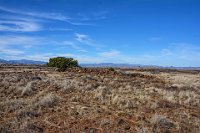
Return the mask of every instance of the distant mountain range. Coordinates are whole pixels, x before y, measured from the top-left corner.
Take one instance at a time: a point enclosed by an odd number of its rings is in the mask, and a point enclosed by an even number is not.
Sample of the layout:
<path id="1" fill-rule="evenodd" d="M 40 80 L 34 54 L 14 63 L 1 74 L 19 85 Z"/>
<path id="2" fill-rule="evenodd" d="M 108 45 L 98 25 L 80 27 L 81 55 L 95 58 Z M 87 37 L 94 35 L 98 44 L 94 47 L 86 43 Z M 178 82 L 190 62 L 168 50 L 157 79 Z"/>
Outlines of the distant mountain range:
<path id="1" fill-rule="evenodd" d="M 200 67 L 176 67 L 172 66 L 166 67 L 153 65 L 149 65 L 133 64 L 128 64 L 120 63 L 122 64 L 118 63 L 120 64 L 110 63 L 99 63 L 95 64 L 80 64 L 80 66 L 85 67 L 107 67 L 122 68 L 153 68 L 168 69 L 172 69 L 187 70 L 200 70 Z"/>
<path id="2" fill-rule="evenodd" d="M 144 67 L 144 65 L 134 64 L 123 64 L 107 63 L 95 63 L 97 64 L 93 63 L 89 64 L 80 63 L 79 65 L 83 67 L 128 67 L 126 68 L 133 67 Z M 43 65 L 47 63 L 47 62 L 40 61 L 28 60 L 24 59 L 20 60 L 8 60 L 0 59 L 0 64 L 17 64 L 32 65 Z"/>
<path id="3" fill-rule="evenodd" d="M 122 64 L 110 63 L 92 63 L 88 64 L 80 63 L 79 65 L 83 67 L 114 67 L 129 68 L 145 67 L 145 65 L 133 64 L 127 64 L 123 63 L 125 64 L 120 63 Z M 8 60 L 0 59 L 0 64 L 16 64 L 31 65 L 43 65 L 47 63 L 47 62 L 40 61 L 28 60 L 24 59 L 20 60 Z M 153 67 L 158 67 L 156 66 L 150 66 Z"/>
<path id="4" fill-rule="evenodd" d="M 119 63 L 120 64 L 112 63 L 100 63 L 94 64 L 96 63 L 92 64 L 80 64 L 80 66 L 85 67 L 118 67 L 123 68 L 121 67 L 128 68 L 134 68 L 139 67 L 137 68 L 141 67 L 145 67 L 146 65 L 135 64 L 131 64 Z M 147 65 L 150 67 L 156 67 L 158 66 L 153 66 Z"/>
<path id="5" fill-rule="evenodd" d="M 196 70 L 200 70 L 200 67 L 172 67 L 174 66 L 169 67 L 165 67 L 153 65 L 148 65 L 134 64 L 118 63 L 89 63 L 91 64 L 87 63 L 88 64 L 84 63 L 80 63 L 79 65 L 82 67 L 106 67 L 123 68 L 161 68 L 166 69 L 164 68 L 169 69 L 179 69 Z M 8 60 L 0 59 L 0 64 L 10 64 L 21 65 L 19 64 L 26 65 L 43 65 L 47 64 L 47 62 L 41 61 L 28 60 L 24 59 L 20 60 Z"/>
<path id="6" fill-rule="evenodd" d="M 18 64 L 31 65 L 43 65 L 47 63 L 47 62 L 40 61 L 28 60 L 24 59 L 20 60 L 6 60 L 0 59 L 0 64 Z"/>
<path id="7" fill-rule="evenodd" d="M 85 67 L 109 67 L 124 68 L 153 68 L 168 69 L 172 69 L 187 70 L 200 70 L 200 67 L 176 67 L 172 66 L 166 67 L 153 65 L 149 65 L 133 64 L 123 64 L 107 63 L 99 63 L 95 64 L 80 64 L 80 66 Z"/>

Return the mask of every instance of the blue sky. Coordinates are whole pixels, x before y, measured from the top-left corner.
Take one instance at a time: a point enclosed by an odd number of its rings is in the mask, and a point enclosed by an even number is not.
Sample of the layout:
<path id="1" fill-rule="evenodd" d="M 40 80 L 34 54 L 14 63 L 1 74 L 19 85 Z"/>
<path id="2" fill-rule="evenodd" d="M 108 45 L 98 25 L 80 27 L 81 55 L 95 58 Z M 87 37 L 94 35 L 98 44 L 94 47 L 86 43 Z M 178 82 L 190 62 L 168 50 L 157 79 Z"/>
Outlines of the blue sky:
<path id="1" fill-rule="evenodd" d="M 200 66 L 200 1 L 196 0 L 19 0 L 0 0 L 0 58 L 7 59 L 27 59 L 47 61 L 51 57 L 59 56 L 72 57 L 79 60 L 82 63 L 124 63 L 169 66 Z"/>

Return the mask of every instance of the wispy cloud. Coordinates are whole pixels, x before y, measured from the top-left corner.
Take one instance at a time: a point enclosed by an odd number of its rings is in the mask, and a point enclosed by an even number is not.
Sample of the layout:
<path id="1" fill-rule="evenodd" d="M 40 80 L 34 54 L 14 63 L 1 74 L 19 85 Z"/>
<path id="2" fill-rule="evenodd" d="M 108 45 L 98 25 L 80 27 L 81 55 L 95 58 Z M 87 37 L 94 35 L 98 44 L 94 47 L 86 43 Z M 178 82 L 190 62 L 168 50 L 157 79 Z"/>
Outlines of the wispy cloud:
<path id="1" fill-rule="evenodd" d="M 19 17 L 19 15 L 15 15 L 1 14 L 0 17 L 1 20 L 10 21 L 18 21 L 33 22 L 47 22 L 45 20 L 31 17 L 32 16 L 24 16 L 20 15 Z"/>
<path id="2" fill-rule="evenodd" d="M 39 60 L 43 60 L 47 61 L 50 57 L 61 56 L 72 57 L 78 59 L 82 63 L 103 63 L 107 62 L 116 63 L 121 63 L 144 64 L 148 65 L 175 66 L 198 66 L 200 63 L 200 61 L 195 59 L 200 58 L 200 47 L 198 44 L 182 43 L 172 43 L 160 50 L 151 54 L 147 54 L 143 53 L 142 54 L 126 53 L 117 49 L 109 49 L 105 48 L 105 49 L 96 50 L 92 51 L 90 47 L 86 47 L 78 42 L 82 42 L 84 43 L 91 39 L 90 36 L 83 34 L 77 34 L 76 42 L 73 37 L 67 41 L 65 40 L 54 40 L 54 37 L 50 38 L 46 38 L 34 36 L 12 35 L 6 36 L 8 35 L 0 35 L 0 53 L 1 57 L 5 57 L 5 59 L 9 59 L 14 58 L 19 59 L 21 58 Z M 32 51 L 29 53 L 29 49 L 41 49 L 44 48 L 45 50 Z M 47 51 L 45 45 L 49 46 Z"/>
<path id="3" fill-rule="evenodd" d="M 95 12 L 93 13 L 88 17 L 85 16 L 87 15 L 73 15 L 72 14 L 73 18 L 70 17 L 62 14 L 63 13 L 51 12 L 43 12 L 28 10 L 18 9 L 1 6 L 0 7 L 0 11 L 6 12 L 5 13 L 0 15 L 1 20 L 0 25 L 0 31 L 19 32 L 32 32 L 44 30 L 55 31 L 67 31 L 72 30 L 65 27 L 59 28 L 53 27 L 55 28 L 48 28 L 45 26 L 43 26 L 44 22 L 47 21 L 61 21 L 66 22 L 72 25 L 77 26 L 95 26 L 96 24 L 92 21 L 90 20 L 96 20 L 103 19 L 107 18 L 105 17 L 107 13 L 106 11 Z M 91 43 L 91 40 L 86 43 L 89 45 L 91 45 L 95 43 L 93 42 Z"/>
<path id="4" fill-rule="evenodd" d="M 0 52 L 1 56 L 4 55 L 4 57 L 12 56 L 21 57 L 19 58 L 25 57 L 23 56 L 27 54 L 27 50 L 33 47 L 35 47 L 35 45 L 39 45 L 41 42 L 41 38 L 37 37 L 21 36 L 17 35 L 19 36 L 9 35 L 3 35 L 5 36 L 0 36 Z"/>
<path id="5" fill-rule="evenodd" d="M 83 13 L 78 13 L 76 17 L 75 17 L 71 20 L 67 21 L 70 23 L 74 25 L 90 26 L 97 26 L 97 24 L 93 22 L 101 20 L 103 20 L 107 18 L 108 11 L 99 11 L 95 12 L 85 14 Z"/>
<path id="6" fill-rule="evenodd" d="M 24 52 L 20 50 L 14 49 L 4 49 L 0 48 L 0 52 L 1 54 L 12 55 L 14 55 L 12 56 L 16 55 L 14 56 L 24 54 Z"/>
<path id="7" fill-rule="evenodd" d="M 90 21 L 101 20 L 106 19 L 109 12 L 104 10 L 100 11 L 93 12 L 89 14 L 78 13 L 78 15 L 81 21 Z"/>
<path id="8" fill-rule="evenodd" d="M 5 59 L 14 60 L 12 59 L 16 60 L 23 59 L 33 60 L 44 61 L 48 61 L 50 58 L 55 57 L 59 57 L 57 56 L 64 57 L 72 57 L 76 56 L 70 53 L 45 53 L 36 52 L 32 54 L 27 54 L 22 51 L 11 49 L 9 50 L 0 50 L 0 55 L 4 54 Z"/>
<path id="9" fill-rule="evenodd" d="M 74 52 L 88 52 L 88 51 L 77 44 L 75 42 L 71 41 L 65 41 L 61 40 L 59 41 L 52 39 L 51 39 L 48 37 L 29 36 L 19 35 L 2 35 L 4 36 L 0 36 L 0 49 L 1 47 L 4 48 L 17 47 L 22 49 L 39 48 L 40 48 L 47 45 L 50 46 L 50 50 L 52 46 L 53 47 L 55 47 L 52 49 L 56 49 L 67 48 L 65 47 L 71 48 L 75 50 Z"/>
<path id="10" fill-rule="evenodd" d="M 64 28 L 50 28 L 45 30 L 54 31 L 72 31 L 72 29 Z"/>
<path id="11" fill-rule="evenodd" d="M 90 36 L 85 34 L 75 33 L 74 36 L 75 36 L 74 39 L 79 42 L 86 45 L 97 48 L 103 47 L 104 46 L 95 42 L 97 41 L 94 41 L 94 40 L 90 38 Z"/>
<path id="12" fill-rule="evenodd" d="M 13 45 L 17 46 L 16 45 L 20 46 L 24 46 L 31 45 L 40 44 L 42 42 L 42 38 L 40 37 L 32 37 L 28 36 L 12 35 L 3 35 L 5 36 L 0 36 L 0 46 L 8 46 Z"/>
<path id="13" fill-rule="evenodd" d="M 64 21 L 68 21 L 70 18 L 59 13 L 53 13 L 37 12 L 21 11 L 22 10 L 13 9 L 1 6 L 0 5 L 0 10 L 4 11 L 5 12 L 13 13 L 14 14 L 18 14 L 30 16 L 42 18 L 49 19 Z"/>
<path id="14" fill-rule="evenodd" d="M 196 60 L 196 59 L 200 58 L 200 52 L 199 54 L 200 49 L 199 45 L 197 45 L 186 43 L 171 43 L 168 47 L 161 49 L 159 52 L 150 54 L 141 54 L 133 55 L 135 54 L 128 55 L 122 52 L 123 51 L 114 50 L 110 50 L 103 52 L 99 53 L 95 56 L 91 57 L 87 57 L 87 55 L 84 59 L 84 56 L 78 58 L 80 59 L 87 62 L 91 63 L 92 62 L 98 63 L 103 62 L 124 63 L 138 64 L 147 65 L 151 65 L 170 66 L 198 66 L 199 63 L 200 65 L 200 61 Z"/>
<path id="15" fill-rule="evenodd" d="M 172 43 L 165 49 L 163 50 L 166 51 L 163 53 L 167 53 L 166 52 L 168 53 L 170 53 L 165 56 L 172 59 L 175 58 L 176 58 L 180 60 L 190 61 L 194 61 L 195 58 L 200 58 L 200 52 L 199 54 L 200 48 L 200 46 L 198 45 L 187 43 Z"/>
<path id="16" fill-rule="evenodd" d="M 87 42 L 91 41 L 90 37 L 87 35 L 83 34 L 75 33 L 75 39 L 80 42 Z"/>
<path id="17" fill-rule="evenodd" d="M 64 17 L 60 17 L 63 15 L 59 15 L 55 13 L 42 13 L 22 11 L 13 9 L 7 8 L 0 6 L 0 10 L 13 14 L 11 15 L 5 14 L 1 14 L 0 17 L 0 31 L 19 32 L 32 32 L 45 30 L 50 31 L 68 31 L 73 30 L 65 27 L 59 28 L 55 27 L 49 28 L 46 26 L 42 26 L 44 25 L 48 23 L 48 22 L 52 20 L 65 21 L 71 24 L 76 25 L 69 21 L 69 18 L 62 16 Z M 44 28 L 45 27 L 47 28 Z"/>
<path id="18" fill-rule="evenodd" d="M 69 41 L 65 41 L 61 43 L 64 45 L 69 46 L 76 50 L 80 52 L 88 52 L 88 51 L 82 48 L 73 42 Z"/>
<path id="19" fill-rule="evenodd" d="M 108 14 L 109 14 L 109 11 L 105 10 L 101 10 L 103 11 L 93 12 L 94 19 L 98 20 L 101 19 L 106 19 Z"/>
<path id="20" fill-rule="evenodd" d="M 66 28 L 43 28 L 42 23 L 40 23 L 44 21 L 41 20 L 41 21 L 37 19 L 33 19 L 21 17 L 22 18 L 15 17 L 11 18 L 13 17 L 9 17 L 7 18 L 6 16 L 0 20 L 0 31 L 4 31 L 17 32 L 28 32 L 43 31 L 43 30 L 50 31 L 72 31 L 72 29 Z M 1 15 L 0 17 L 1 19 Z M 3 20 L 4 19 L 6 20 Z"/>
<path id="21" fill-rule="evenodd" d="M 91 56 L 82 54 L 83 55 L 74 55 L 73 57 L 79 60 L 79 62 L 84 63 L 111 63 L 115 62 L 116 63 L 120 63 L 124 62 L 124 59 L 126 58 L 121 58 L 125 56 L 123 55 L 122 55 L 120 51 L 114 50 L 112 50 L 108 51 L 110 50 L 107 51 L 98 53 L 95 55 Z"/>
<path id="22" fill-rule="evenodd" d="M 7 31 L 18 32 L 16 31 L 23 32 L 29 32 L 38 31 L 42 30 L 42 29 L 41 25 L 38 24 L 33 22 L 17 21 L 2 21 L 1 19 L 0 24 L 0 31 Z"/>
<path id="23" fill-rule="evenodd" d="M 1 14 L 0 17 L 0 31 L 19 32 L 34 32 L 44 30 L 43 26 L 43 22 L 45 22 L 45 21 L 40 19 L 24 16 L 19 16 L 15 14 L 13 15 Z"/>
<path id="24" fill-rule="evenodd" d="M 167 47 L 162 49 L 158 52 L 156 53 L 131 56 L 124 56 L 126 57 L 125 59 L 129 62 L 140 64 L 154 65 L 167 66 L 182 66 L 180 67 L 187 66 L 185 67 L 192 66 L 198 66 L 199 63 L 200 65 L 200 61 L 195 59 L 197 59 L 200 58 L 200 52 L 199 54 L 200 49 L 199 45 L 196 45 L 188 43 L 172 43 L 167 46 Z"/>
<path id="25" fill-rule="evenodd" d="M 78 26 L 82 26 L 86 25 L 89 26 L 93 26 L 96 24 L 86 22 L 82 22 L 80 18 L 76 19 L 73 18 L 73 20 L 71 17 L 61 14 L 63 13 L 49 12 L 51 13 L 47 12 L 42 12 L 28 11 L 20 10 L 12 8 L 13 9 L 5 7 L 1 6 L 0 5 L 0 10 L 5 12 L 15 14 L 22 15 L 24 16 L 37 18 L 42 19 L 54 20 L 59 21 L 63 21 L 68 23 L 72 25 Z"/>
<path id="26" fill-rule="evenodd" d="M 67 22 L 72 25 L 79 26 L 97 26 L 93 23 L 89 22 L 79 22 L 79 20 L 75 21 L 69 20 Z"/>
<path id="27" fill-rule="evenodd" d="M 35 53 L 37 54 L 30 55 L 26 55 L 24 58 L 32 60 L 47 61 L 51 58 L 54 57 L 59 57 L 57 56 L 62 57 L 73 57 L 74 55 L 73 54 L 63 53 L 59 54 L 53 53 Z"/>

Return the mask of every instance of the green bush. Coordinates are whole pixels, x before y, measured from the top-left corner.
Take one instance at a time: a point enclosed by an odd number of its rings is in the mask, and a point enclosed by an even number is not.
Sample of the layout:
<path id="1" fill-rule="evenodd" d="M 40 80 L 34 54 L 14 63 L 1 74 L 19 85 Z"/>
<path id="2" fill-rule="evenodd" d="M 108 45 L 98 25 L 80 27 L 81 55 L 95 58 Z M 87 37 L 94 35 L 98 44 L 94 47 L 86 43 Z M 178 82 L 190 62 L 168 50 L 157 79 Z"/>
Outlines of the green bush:
<path id="1" fill-rule="evenodd" d="M 65 71 L 67 68 L 72 67 L 78 67 L 78 61 L 73 59 L 73 58 L 58 57 L 54 57 L 56 58 L 50 58 L 48 64 L 46 64 L 50 67 L 56 67 L 60 70 L 58 71 Z"/>
<path id="2" fill-rule="evenodd" d="M 112 67 L 109 67 L 108 70 L 110 71 L 114 71 L 116 70 Z"/>

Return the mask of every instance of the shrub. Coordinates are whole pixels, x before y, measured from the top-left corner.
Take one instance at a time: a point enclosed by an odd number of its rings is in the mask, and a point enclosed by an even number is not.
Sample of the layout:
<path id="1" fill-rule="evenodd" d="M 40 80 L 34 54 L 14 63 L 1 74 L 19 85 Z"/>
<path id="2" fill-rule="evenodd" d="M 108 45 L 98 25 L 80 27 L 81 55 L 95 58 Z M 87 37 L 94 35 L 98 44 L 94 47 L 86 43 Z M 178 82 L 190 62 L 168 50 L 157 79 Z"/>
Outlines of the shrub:
<path id="1" fill-rule="evenodd" d="M 109 67 L 108 70 L 110 71 L 114 71 L 116 70 L 112 67 Z"/>
<path id="2" fill-rule="evenodd" d="M 56 67 L 60 70 L 58 71 L 65 71 L 67 68 L 72 67 L 78 67 L 78 61 L 73 59 L 73 58 L 58 57 L 54 58 L 50 58 L 49 60 L 49 63 L 47 65 L 50 67 Z"/>

